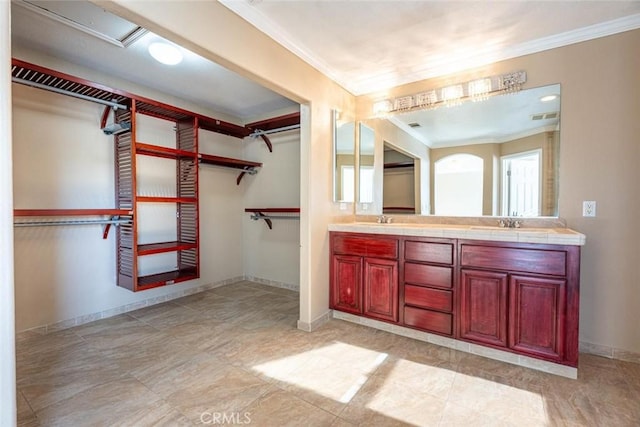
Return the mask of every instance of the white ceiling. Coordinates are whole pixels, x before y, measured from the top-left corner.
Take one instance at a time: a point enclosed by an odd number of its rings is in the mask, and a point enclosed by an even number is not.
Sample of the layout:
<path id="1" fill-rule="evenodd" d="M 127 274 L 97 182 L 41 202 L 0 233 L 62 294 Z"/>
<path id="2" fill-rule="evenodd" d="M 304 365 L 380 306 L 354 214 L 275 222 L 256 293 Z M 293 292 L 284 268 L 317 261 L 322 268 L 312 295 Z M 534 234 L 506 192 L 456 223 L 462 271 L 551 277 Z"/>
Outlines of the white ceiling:
<path id="1" fill-rule="evenodd" d="M 148 44 L 162 39 L 149 31 L 127 47 L 118 46 L 113 42 L 104 41 L 108 37 L 117 38 L 136 26 L 126 26 L 127 22 L 86 1 L 23 1 L 12 1 L 12 46 L 13 50 L 27 49 L 38 52 L 130 81 L 185 100 L 230 117 L 244 124 L 274 113 L 279 114 L 288 109 L 297 108 L 297 104 L 263 87 L 185 49 L 181 49 L 184 56 L 183 62 L 176 66 L 163 65 L 152 59 L 147 50 Z M 35 12 L 30 4 L 43 6 L 72 20 L 73 27 L 63 19 L 54 19 Z M 99 37 L 80 30 L 83 24 L 99 33 Z"/>
<path id="2" fill-rule="evenodd" d="M 225 5 L 355 94 L 367 93 L 492 62 L 632 29 L 640 28 L 640 1 L 437 1 L 379 0 L 375 1 L 313 0 L 285 1 L 263 0 L 221 0 Z M 124 48 L 67 25 L 24 8 L 25 0 L 12 0 L 12 44 L 14 48 L 33 50 L 152 88 L 238 119 L 242 123 L 275 112 L 295 108 L 295 103 L 184 49 L 185 60 L 179 66 L 171 67 L 156 63 L 147 52 L 147 45 L 160 38 L 149 32 Z M 46 7 L 71 19 L 117 38 L 129 27 L 118 18 L 87 1 L 55 1 L 27 0 L 33 4 Z M 434 138 L 424 137 L 432 143 Z"/>
<path id="3" fill-rule="evenodd" d="M 378 91 L 402 84 L 442 75 L 502 60 L 640 27 L 640 1 L 439 1 L 377 0 L 373 1 L 321 0 L 280 1 L 272 0 L 220 0 L 229 8 L 356 95 Z"/>

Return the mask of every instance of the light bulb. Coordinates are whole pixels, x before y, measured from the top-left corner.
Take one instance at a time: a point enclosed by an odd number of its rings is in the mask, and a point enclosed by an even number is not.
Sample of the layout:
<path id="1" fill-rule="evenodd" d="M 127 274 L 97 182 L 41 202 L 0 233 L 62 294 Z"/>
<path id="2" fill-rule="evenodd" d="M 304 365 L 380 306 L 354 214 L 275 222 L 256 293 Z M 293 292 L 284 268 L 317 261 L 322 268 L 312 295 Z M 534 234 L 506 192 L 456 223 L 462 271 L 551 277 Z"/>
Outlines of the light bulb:
<path id="1" fill-rule="evenodd" d="M 183 58 L 182 54 L 178 48 L 172 45 L 162 42 L 155 42 L 149 45 L 148 50 L 150 54 L 154 59 L 163 64 L 168 65 L 176 65 L 180 63 Z"/>

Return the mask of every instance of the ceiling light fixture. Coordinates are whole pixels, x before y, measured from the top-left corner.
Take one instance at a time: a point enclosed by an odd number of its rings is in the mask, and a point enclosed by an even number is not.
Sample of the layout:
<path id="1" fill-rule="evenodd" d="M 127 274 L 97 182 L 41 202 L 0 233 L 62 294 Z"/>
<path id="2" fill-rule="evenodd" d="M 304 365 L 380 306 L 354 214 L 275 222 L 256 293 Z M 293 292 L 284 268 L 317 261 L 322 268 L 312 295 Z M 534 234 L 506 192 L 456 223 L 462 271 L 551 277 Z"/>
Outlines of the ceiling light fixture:
<path id="1" fill-rule="evenodd" d="M 540 101 L 543 102 L 549 102 L 554 100 L 557 99 L 558 96 L 554 94 L 550 95 L 547 95 L 540 98 Z"/>
<path id="2" fill-rule="evenodd" d="M 468 82 L 431 90 L 413 95 L 406 95 L 401 97 L 376 101 L 373 106 L 373 112 L 375 116 L 383 116 L 393 112 L 436 108 L 442 106 L 454 106 L 468 100 L 481 101 L 495 95 L 518 92 L 527 79 L 526 71 L 515 72 L 478 79 Z"/>
<path id="3" fill-rule="evenodd" d="M 163 64 L 168 65 L 175 65 L 179 64 L 183 60 L 183 56 L 179 49 L 173 45 L 163 42 L 154 42 L 149 45 L 148 50 L 150 54 L 154 59 Z"/>

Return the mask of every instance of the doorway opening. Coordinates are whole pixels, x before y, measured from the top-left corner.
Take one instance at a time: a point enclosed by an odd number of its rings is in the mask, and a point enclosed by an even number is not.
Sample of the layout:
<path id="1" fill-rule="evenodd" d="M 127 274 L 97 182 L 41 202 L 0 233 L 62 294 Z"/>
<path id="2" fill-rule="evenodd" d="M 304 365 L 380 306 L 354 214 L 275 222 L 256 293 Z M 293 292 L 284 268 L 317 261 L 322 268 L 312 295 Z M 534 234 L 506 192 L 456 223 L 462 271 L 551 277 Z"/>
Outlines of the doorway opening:
<path id="1" fill-rule="evenodd" d="M 542 155 L 541 150 L 534 150 L 501 157 L 502 184 L 501 203 L 501 214 L 504 216 L 521 216 L 528 217 L 540 215 L 541 207 L 540 189 L 541 187 L 541 159 Z"/>

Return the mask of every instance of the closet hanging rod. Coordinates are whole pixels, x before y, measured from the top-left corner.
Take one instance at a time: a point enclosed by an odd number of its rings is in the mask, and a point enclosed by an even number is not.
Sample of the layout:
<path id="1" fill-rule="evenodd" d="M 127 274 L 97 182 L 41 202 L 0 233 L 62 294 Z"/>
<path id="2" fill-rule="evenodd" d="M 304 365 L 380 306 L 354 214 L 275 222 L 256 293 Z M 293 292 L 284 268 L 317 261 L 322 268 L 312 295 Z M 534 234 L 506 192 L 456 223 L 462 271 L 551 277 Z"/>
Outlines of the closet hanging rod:
<path id="1" fill-rule="evenodd" d="M 14 222 L 15 227 L 57 226 L 76 225 L 91 225 L 95 224 L 102 225 L 117 225 L 126 224 L 132 222 L 128 219 L 106 219 L 102 220 L 88 220 L 84 221 L 80 220 L 60 221 L 43 221 L 21 222 Z"/>
<path id="2" fill-rule="evenodd" d="M 65 95 L 100 104 L 109 106 L 115 109 L 127 110 L 129 108 L 125 105 L 115 102 L 92 97 L 77 93 L 54 87 L 23 79 L 16 77 L 12 77 L 12 81 L 16 83 L 22 84 L 41 89 L 53 92 L 60 94 Z"/>
<path id="3" fill-rule="evenodd" d="M 263 215 L 253 214 L 252 216 L 251 214 L 251 219 L 255 220 L 266 219 L 298 219 L 301 217 L 297 216 L 293 216 L 277 215 Z"/>
<path id="4" fill-rule="evenodd" d="M 298 129 L 300 128 L 300 124 L 293 124 L 295 125 L 286 126 L 279 128 L 262 131 L 263 130 L 258 130 L 253 132 L 248 136 L 252 137 L 257 137 L 263 135 L 267 135 L 275 133 L 277 133 L 290 130 Z"/>

